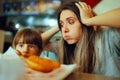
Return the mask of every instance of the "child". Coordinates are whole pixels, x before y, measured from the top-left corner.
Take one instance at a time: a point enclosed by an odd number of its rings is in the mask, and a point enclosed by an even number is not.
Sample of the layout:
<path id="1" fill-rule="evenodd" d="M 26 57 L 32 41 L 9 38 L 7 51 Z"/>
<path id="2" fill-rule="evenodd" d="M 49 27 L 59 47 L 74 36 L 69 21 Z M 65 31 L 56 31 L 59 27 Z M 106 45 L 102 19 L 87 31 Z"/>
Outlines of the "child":
<path id="1" fill-rule="evenodd" d="M 14 38 L 13 43 L 13 47 L 16 51 L 16 53 L 20 56 L 22 56 L 26 58 L 32 55 L 35 55 L 40 56 L 40 54 L 41 54 L 43 50 L 43 46 L 41 45 L 43 45 L 42 41 L 41 34 L 33 29 L 27 28 L 25 28 L 21 30 L 17 32 L 17 33 Z M 49 54 L 51 55 L 46 57 L 53 58 L 53 55 L 56 61 L 57 56 L 53 53 L 51 54 Z M 43 54 L 42 57 L 44 57 Z"/>
<path id="2" fill-rule="evenodd" d="M 23 30 L 18 31 L 14 38 L 13 43 L 13 47 L 17 52 L 18 55 L 21 55 L 25 57 L 28 57 L 32 55 L 36 55 L 39 56 L 42 50 L 42 39 L 39 33 L 38 34 L 35 30 L 28 28 L 24 28 L 26 29 L 21 29 Z"/>

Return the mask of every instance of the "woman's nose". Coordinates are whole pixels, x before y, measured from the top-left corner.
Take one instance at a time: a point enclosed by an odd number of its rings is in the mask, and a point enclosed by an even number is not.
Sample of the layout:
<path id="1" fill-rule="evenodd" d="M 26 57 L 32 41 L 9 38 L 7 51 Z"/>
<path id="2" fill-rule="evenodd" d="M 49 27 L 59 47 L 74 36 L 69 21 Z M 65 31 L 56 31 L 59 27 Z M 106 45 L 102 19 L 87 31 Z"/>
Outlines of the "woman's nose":
<path id="1" fill-rule="evenodd" d="M 67 26 L 66 25 L 63 27 L 63 31 L 64 33 L 69 32 L 69 30 Z"/>

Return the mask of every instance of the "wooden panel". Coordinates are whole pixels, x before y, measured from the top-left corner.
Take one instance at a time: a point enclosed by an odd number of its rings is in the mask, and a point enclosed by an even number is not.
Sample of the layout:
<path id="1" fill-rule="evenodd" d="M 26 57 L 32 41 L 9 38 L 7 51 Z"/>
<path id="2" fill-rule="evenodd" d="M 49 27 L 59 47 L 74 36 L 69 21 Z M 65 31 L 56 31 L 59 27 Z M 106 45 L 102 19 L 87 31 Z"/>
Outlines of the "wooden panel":
<path id="1" fill-rule="evenodd" d="M 5 32 L 2 30 L 0 30 L 0 53 L 2 53 L 4 48 L 4 44 Z"/>

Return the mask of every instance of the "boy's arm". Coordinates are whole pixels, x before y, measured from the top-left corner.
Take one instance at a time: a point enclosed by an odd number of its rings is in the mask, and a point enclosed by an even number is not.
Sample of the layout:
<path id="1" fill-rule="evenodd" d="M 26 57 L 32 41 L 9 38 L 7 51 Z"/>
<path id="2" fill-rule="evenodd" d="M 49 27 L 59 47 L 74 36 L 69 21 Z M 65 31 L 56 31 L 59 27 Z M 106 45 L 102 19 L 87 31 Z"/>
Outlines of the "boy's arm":
<path id="1" fill-rule="evenodd" d="M 43 47 L 48 41 L 49 43 L 50 38 L 56 34 L 59 30 L 59 27 L 54 27 L 42 33 L 41 35 L 43 43 Z"/>

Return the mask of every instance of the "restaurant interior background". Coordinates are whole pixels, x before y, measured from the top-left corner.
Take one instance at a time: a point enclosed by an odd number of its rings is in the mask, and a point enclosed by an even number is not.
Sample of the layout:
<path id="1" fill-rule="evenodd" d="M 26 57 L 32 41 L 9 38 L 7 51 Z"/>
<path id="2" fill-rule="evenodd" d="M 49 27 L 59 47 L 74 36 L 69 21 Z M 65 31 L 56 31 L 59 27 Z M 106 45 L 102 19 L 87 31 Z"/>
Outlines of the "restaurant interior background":
<path id="1" fill-rule="evenodd" d="M 60 5 L 71 0 L 0 0 L 0 38 L 1 36 L 0 43 L 0 53 L 5 52 L 8 48 L 8 47 L 12 45 L 12 41 L 16 32 L 20 29 L 26 27 L 34 28 L 35 29 L 42 33 L 43 32 L 53 27 L 57 26 L 57 10 Z M 93 9 L 96 14 L 100 14 L 114 8 L 119 7 L 120 7 L 120 0 L 115 0 L 117 1 L 111 0 L 81 0 L 91 5 Z M 57 33 L 51 40 L 59 39 L 61 35 L 59 34 L 61 33 Z"/>

